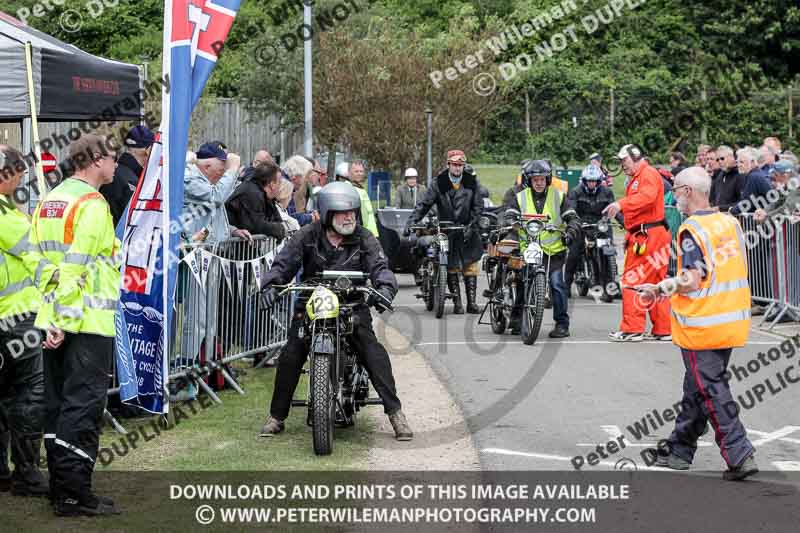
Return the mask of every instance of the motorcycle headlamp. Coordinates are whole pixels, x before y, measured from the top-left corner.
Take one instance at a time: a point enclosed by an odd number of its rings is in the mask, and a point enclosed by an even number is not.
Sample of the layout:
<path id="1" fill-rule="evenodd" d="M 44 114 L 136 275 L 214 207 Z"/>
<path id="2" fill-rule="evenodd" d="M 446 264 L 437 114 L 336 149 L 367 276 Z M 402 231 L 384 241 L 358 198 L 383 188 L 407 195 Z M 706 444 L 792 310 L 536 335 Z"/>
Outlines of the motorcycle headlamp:
<path id="1" fill-rule="evenodd" d="M 352 288 L 353 284 L 349 278 L 345 277 L 339 277 L 335 282 L 335 287 L 340 290 L 344 291 L 348 291 Z"/>
<path id="2" fill-rule="evenodd" d="M 491 223 L 488 217 L 485 216 L 481 216 L 478 221 L 478 224 L 481 229 L 486 229 L 490 227 Z"/>
<path id="3" fill-rule="evenodd" d="M 527 234 L 532 237 L 536 236 L 544 228 L 544 224 L 540 221 L 536 220 L 531 220 L 526 223 L 525 227 Z"/>
<path id="4" fill-rule="evenodd" d="M 597 226 L 598 231 L 601 233 L 606 233 L 610 230 L 610 226 L 609 222 L 605 221 L 600 221 Z"/>

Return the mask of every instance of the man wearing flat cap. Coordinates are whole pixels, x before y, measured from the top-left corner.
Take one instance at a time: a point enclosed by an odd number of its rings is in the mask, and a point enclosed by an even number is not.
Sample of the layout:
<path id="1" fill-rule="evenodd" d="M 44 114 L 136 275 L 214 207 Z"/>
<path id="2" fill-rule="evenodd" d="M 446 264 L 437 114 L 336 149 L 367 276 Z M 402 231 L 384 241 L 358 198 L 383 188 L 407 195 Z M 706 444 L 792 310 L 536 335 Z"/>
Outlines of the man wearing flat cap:
<path id="1" fill-rule="evenodd" d="M 479 191 L 480 185 L 475 175 L 465 171 L 466 158 L 463 150 L 450 150 L 447 154 L 447 168 L 437 176 L 426 193 L 418 203 L 409 219 L 405 234 L 409 233 L 408 227 L 420 221 L 435 204 L 440 220 L 465 226 L 464 232 L 453 232 L 449 233 L 450 247 L 448 262 L 448 289 L 454 296 L 454 314 L 464 314 L 459 285 L 459 273 L 463 273 L 467 302 L 467 312 L 471 314 L 481 313 L 476 303 L 477 279 L 479 272 L 479 261 L 483 253 L 483 248 L 478 229 L 478 223 L 482 208 L 482 199 Z"/>

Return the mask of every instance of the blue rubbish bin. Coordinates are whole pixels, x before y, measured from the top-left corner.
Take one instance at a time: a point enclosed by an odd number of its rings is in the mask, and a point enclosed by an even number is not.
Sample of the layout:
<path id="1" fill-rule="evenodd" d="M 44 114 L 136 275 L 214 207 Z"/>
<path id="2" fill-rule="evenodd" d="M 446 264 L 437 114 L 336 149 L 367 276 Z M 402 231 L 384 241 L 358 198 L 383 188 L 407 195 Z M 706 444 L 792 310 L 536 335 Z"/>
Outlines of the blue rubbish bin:
<path id="1" fill-rule="evenodd" d="M 367 190 L 370 198 L 373 202 L 377 202 L 374 208 L 378 209 L 386 205 L 391 205 L 391 191 L 392 193 L 391 175 L 387 172 L 380 172 L 376 171 L 370 173 L 368 177 L 368 186 Z"/>

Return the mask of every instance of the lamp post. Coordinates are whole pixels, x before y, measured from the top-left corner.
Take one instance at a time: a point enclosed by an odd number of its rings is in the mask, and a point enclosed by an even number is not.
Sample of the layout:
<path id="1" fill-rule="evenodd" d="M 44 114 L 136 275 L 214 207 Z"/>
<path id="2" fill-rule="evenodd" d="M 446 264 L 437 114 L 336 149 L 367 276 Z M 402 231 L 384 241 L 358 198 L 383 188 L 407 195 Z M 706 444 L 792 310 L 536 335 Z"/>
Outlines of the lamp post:
<path id="1" fill-rule="evenodd" d="M 433 112 L 431 108 L 426 108 L 425 111 L 427 118 L 427 186 L 430 188 L 432 180 L 432 114 Z"/>
<path id="2" fill-rule="evenodd" d="M 313 145 L 312 92 L 312 39 L 306 39 L 304 43 L 304 146 L 304 150 L 306 157 L 313 158 Z M 311 28 L 312 22 L 312 18 L 311 3 L 303 2 L 304 6 L 304 23 L 307 28 Z"/>

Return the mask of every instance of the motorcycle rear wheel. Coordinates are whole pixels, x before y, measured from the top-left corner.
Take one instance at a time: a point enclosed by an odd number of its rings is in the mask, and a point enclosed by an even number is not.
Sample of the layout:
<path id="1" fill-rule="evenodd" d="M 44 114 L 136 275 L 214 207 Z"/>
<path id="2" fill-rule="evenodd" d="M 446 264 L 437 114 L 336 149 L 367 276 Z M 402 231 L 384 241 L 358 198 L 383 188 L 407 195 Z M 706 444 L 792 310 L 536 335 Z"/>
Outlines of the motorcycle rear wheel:
<path id="1" fill-rule="evenodd" d="M 503 306 L 499 304 L 495 303 L 497 291 L 504 285 L 504 273 L 501 264 L 495 266 L 492 278 L 493 282 L 490 286 L 492 293 L 491 300 L 489 304 L 490 320 L 493 333 L 498 334 L 503 334 L 506 330 L 508 325 L 506 317 L 503 311 Z"/>
<path id="2" fill-rule="evenodd" d="M 425 305 L 427 311 L 432 311 L 434 307 L 433 294 L 433 284 L 434 277 L 429 271 L 427 262 L 424 266 L 425 272 L 423 280 L 423 285 L 422 289 L 424 296 Z"/>

